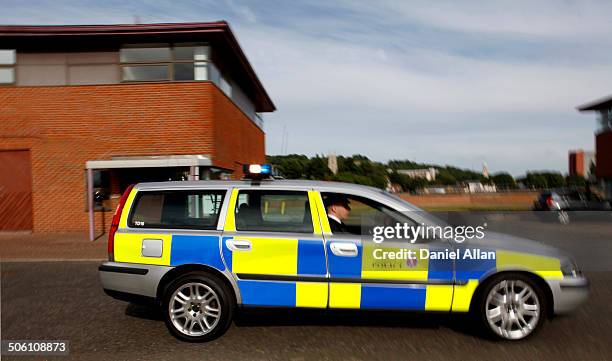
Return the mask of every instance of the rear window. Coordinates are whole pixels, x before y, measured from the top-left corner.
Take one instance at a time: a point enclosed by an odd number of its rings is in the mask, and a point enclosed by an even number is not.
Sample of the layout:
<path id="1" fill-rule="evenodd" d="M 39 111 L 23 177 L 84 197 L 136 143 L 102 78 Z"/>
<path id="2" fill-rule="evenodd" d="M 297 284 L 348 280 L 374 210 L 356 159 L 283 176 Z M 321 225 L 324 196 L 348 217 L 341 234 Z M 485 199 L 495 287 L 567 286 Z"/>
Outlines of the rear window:
<path id="1" fill-rule="evenodd" d="M 216 229 L 220 211 L 226 191 L 222 190 L 176 190 L 174 191 L 142 191 L 137 194 L 134 206 L 128 220 L 128 226 L 138 228 L 170 228 L 179 229 L 183 228 L 192 229 Z"/>

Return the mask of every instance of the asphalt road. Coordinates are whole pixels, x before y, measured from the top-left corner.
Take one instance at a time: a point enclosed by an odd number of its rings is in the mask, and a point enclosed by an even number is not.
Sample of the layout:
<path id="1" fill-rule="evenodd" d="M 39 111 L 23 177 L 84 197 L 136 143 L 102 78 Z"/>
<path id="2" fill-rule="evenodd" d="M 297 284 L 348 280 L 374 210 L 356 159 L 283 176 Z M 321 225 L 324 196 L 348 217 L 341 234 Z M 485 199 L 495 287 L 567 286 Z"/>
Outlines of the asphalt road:
<path id="1" fill-rule="evenodd" d="M 209 344 L 189 344 L 178 341 L 170 335 L 156 310 L 112 300 L 103 293 L 97 278 L 97 262 L 26 262 L 1 264 L 1 336 L 3 340 L 35 339 L 52 340 L 62 339 L 70 341 L 70 357 L 1 357 L 5 360 L 47 359 L 104 360 L 241 360 L 324 360 L 331 359 L 354 360 L 589 360 L 612 360 L 612 274 L 610 270 L 612 246 L 608 231 L 595 225 L 561 228 L 557 225 L 543 226 L 523 223 L 519 231 L 546 235 L 551 242 L 573 253 L 580 252 L 579 260 L 591 281 L 591 296 L 588 302 L 572 315 L 556 318 L 546 324 L 540 332 L 527 340 L 516 343 L 490 341 L 481 337 L 471 329 L 469 320 L 463 317 L 405 313 L 383 313 L 291 311 L 263 311 L 241 314 L 225 336 Z"/>

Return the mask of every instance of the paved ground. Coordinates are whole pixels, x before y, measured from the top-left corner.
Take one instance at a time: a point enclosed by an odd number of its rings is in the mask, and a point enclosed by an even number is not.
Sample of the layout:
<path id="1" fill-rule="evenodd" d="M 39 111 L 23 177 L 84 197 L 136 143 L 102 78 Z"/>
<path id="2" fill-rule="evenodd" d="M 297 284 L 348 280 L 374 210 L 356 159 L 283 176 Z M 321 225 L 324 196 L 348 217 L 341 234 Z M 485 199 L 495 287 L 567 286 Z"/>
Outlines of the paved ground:
<path id="1" fill-rule="evenodd" d="M 93 262 L 2 263 L 2 338 L 6 340 L 25 339 L 65 339 L 71 342 L 71 360 L 177 360 L 200 359 L 223 360 L 305 360 L 318 359 L 381 360 L 400 359 L 423 360 L 612 360 L 612 288 L 608 287 L 612 279 L 612 273 L 590 273 L 593 293 L 587 304 L 573 315 L 552 320 L 534 338 L 514 344 L 489 341 L 474 335 L 465 319 L 419 314 L 389 314 L 345 312 L 322 315 L 310 312 L 266 311 L 241 316 L 225 336 L 210 344 L 189 344 L 180 342 L 170 336 L 155 310 L 112 300 L 103 294 L 97 279 L 97 263 Z M 5 360 L 24 360 L 28 358 L 4 356 Z"/>
<path id="2" fill-rule="evenodd" d="M 67 259 L 94 260 L 103 259 L 107 258 L 107 240 L 106 235 L 102 235 L 94 242 L 89 241 L 86 233 L 66 233 L 40 234 L 25 232 L 0 232 L 0 258 L 4 261 L 16 260 L 27 261 L 46 259 L 63 260 Z"/>
<path id="3" fill-rule="evenodd" d="M 441 315 L 339 312 L 321 314 L 316 312 L 265 311 L 240 315 L 227 334 L 215 342 L 204 344 L 190 344 L 179 342 L 169 335 L 155 310 L 113 300 L 103 294 L 97 276 L 97 261 L 41 262 L 28 258 L 27 247 L 39 257 L 49 255 L 79 259 L 89 252 L 97 258 L 105 258 L 104 241 L 92 244 L 83 239 L 54 237 L 52 246 L 41 241 L 23 241 L 25 249 L 19 250 L 20 241 L 12 239 L 13 255 L 20 255 L 29 262 L 7 262 L 5 243 L 2 243 L 1 284 L 1 335 L 3 340 L 32 339 L 65 339 L 71 341 L 71 356 L 56 359 L 95 360 L 165 360 L 169 359 L 260 360 L 309 360 L 313 359 L 384 360 L 406 359 L 417 360 L 612 360 L 612 263 L 612 229 L 609 223 L 575 223 L 568 227 L 552 223 L 544 224 L 514 216 L 489 220 L 491 228 L 543 240 L 565 249 L 574 254 L 592 282 L 592 294 L 587 304 L 572 315 L 553 319 L 534 337 L 519 343 L 492 342 L 473 333 L 466 318 Z M 3 356 L 5 360 L 24 360 L 29 358 Z"/>

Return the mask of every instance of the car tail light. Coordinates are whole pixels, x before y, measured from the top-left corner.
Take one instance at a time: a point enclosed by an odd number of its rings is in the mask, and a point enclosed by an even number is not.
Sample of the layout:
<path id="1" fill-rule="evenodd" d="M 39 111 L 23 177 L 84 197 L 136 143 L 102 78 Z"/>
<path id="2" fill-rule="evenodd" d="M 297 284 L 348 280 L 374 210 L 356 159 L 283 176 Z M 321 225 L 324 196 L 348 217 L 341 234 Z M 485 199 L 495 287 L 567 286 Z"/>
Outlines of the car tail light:
<path id="1" fill-rule="evenodd" d="M 118 228 L 121 217 L 122 212 L 127 199 L 134 185 L 129 185 L 122 195 L 117 206 L 116 210 L 112 219 L 108 240 L 108 253 L 109 261 L 114 261 L 114 240 L 115 234 Z"/>
<path id="2" fill-rule="evenodd" d="M 546 202 L 547 206 L 552 209 L 554 205 L 555 202 L 554 201 L 552 196 L 548 196 L 550 197 L 547 197 Z"/>

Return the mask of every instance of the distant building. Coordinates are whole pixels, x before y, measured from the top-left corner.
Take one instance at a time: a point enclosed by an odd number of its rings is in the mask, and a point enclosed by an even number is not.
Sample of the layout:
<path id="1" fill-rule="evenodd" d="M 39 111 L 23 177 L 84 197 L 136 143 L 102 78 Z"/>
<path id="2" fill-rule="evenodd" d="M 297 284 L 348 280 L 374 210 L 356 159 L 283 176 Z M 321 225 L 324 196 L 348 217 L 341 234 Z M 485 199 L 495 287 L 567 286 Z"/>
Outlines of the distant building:
<path id="1" fill-rule="evenodd" d="M 487 179 L 489 178 L 489 173 L 488 168 L 486 164 L 487 163 L 483 163 L 483 167 L 482 172 L 483 177 Z"/>
<path id="2" fill-rule="evenodd" d="M 141 182 L 192 179 L 241 178 L 243 164 L 264 162 L 265 158 L 265 137 L 261 113 L 274 111 L 275 107 L 227 23 L 222 21 L 207 23 L 141 24 L 124 25 L 0 26 L 0 230 L 29 230 L 37 232 L 84 231 L 94 223 L 86 210 L 95 208 L 96 233 L 102 233 L 110 222 L 120 194 L 131 184 Z"/>
<path id="3" fill-rule="evenodd" d="M 466 188 L 466 193 L 493 193 L 497 191 L 497 190 L 495 185 L 483 184 L 481 182 L 477 181 L 472 181 L 474 182 L 467 182 L 466 185 L 465 190 Z"/>
<path id="4" fill-rule="evenodd" d="M 429 181 L 433 181 L 435 180 L 437 175 L 437 171 L 435 168 L 431 167 L 430 168 L 422 169 L 413 169 L 401 170 L 397 170 L 398 173 L 401 174 L 405 175 L 411 178 L 423 178 Z"/>
<path id="5" fill-rule="evenodd" d="M 398 184 L 392 183 L 387 177 L 387 181 L 385 189 L 388 192 L 394 193 L 398 193 L 402 192 L 402 187 Z"/>
<path id="6" fill-rule="evenodd" d="M 453 187 L 437 186 L 435 187 L 426 187 L 420 190 L 419 194 L 438 194 L 455 193 L 459 193 Z"/>
<path id="7" fill-rule="evenodd" d="M 607 199 L 612 199 L 612 95 L 608 97 L 578 106 L 577 109 L 582 112 L 589 111 L 595 111 L 599 115 L 597 116 L 598 126 L 595 132 L 596 173 L 596 176 L 600 183 Z"/>
<path id="8" fill-rule="evenodd" d="M 337 158 L 336 154 L 332 153 L 331 152 L 328 156 L 328 167 L 331 171 L 333 174 L 337 174 L 338 171 Z"/>
<path id="9" fill-rule="evenodd" d="M 596 163 L 596 159 L 595 152 L 591 151 L 577 150 L 573 150 L 569 152 L 569 175 L 583 177 L 587 179 L 591 178 L 591 170 Z"/>

